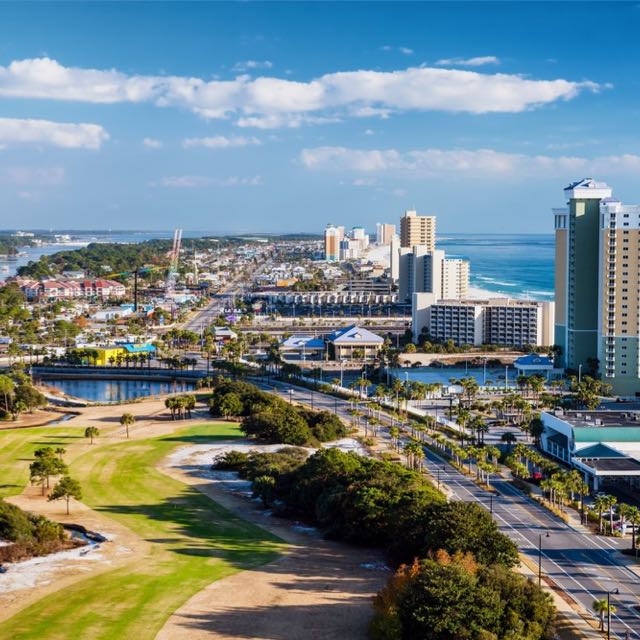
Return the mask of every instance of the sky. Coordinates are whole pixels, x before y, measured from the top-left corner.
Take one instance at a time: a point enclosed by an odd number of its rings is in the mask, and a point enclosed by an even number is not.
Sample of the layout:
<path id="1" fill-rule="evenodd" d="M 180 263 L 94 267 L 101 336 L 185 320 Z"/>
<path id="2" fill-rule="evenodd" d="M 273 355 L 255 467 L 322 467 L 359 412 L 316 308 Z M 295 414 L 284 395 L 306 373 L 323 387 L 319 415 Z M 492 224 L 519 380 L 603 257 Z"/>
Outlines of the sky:
<path id="1" fill-rule="evenodd" d="M 326 224 L 361 225 L 374 232 L 376 222 L 396 222 L 406 208 L 437 217 L 439 232 L 552 233 L 551 207 L 563 205 L 563 187 L 585 176 L 607 181 L 624 203 L 640 203 L 640 54 L 636 44 L 640 26 L 640 4 L 607 2 L 463 3 L 23 3 L 0 3 L 0 228 L 168 229 L 176 227 L 213 232 L 321 232 Z"/>

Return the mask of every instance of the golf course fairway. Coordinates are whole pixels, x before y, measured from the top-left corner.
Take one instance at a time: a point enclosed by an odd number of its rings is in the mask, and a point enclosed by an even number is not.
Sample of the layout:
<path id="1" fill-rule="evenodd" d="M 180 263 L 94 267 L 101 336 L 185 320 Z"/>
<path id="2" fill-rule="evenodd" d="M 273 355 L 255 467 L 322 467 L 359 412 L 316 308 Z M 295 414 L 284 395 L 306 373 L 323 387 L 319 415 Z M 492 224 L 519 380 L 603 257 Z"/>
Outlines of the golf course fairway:
<path id="1" fill-rule="evenodd" d="M 0 625 L 0 640 L 132 639 L 141 640 L 153 639 L 169 616 L 194 594 L 212 582 L 241 570 L 263 564 L 275 558 L 282 543 L 267 532 L 237 517 L 194 489 L 166 476 L 156 469 L 156 465 L 177 446 L 243 437 L 236 425 L 209 423 L 186 428 L 172 434 L 149 439 L 125 441 L 93 447 L 74 459 L 71 464 L 71 475 L 81 482 L 86 505 L 117 520 L 149 543 L 150 553 L 123 567 L 81 580 L 34 603 Z M 55 431 L 51 428 L 48 433 L 40 433 L 40 443 Z"/>

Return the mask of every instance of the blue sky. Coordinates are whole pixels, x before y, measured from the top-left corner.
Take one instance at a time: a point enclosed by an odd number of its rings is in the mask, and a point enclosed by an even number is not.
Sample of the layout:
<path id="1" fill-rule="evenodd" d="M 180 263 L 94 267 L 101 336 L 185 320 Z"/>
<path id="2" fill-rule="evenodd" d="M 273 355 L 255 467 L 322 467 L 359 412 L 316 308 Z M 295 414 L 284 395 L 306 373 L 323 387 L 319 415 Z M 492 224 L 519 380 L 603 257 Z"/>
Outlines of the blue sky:
<path id="1" fill-rule="evenodd" d="M 636 3 L 282 3 L 195 4 L 183 3 L 0 4 L 0 227 L 152 229 L 178 227 L 219 232 L 262 231 L 320 231 L 327 222 L 374 228 L 376 221 L 396 221 L 406 207 L 438 216 L 439 230 L 451 232 L 552 232 L 550 207 L 562 204 L 562 189 L 569 181 L 589 175 L 609 181 L 618 197 L 630 203 L 640 202 L 640 83 L 636 42 L 640 27 L 640 6 Z"/>

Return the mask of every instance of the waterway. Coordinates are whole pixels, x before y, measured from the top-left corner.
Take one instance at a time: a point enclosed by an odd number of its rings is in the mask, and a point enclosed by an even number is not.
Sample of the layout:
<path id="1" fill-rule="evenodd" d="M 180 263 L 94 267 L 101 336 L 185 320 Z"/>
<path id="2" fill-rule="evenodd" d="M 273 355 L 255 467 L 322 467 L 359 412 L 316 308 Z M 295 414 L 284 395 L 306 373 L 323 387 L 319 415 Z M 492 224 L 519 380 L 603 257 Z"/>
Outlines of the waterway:
<path id="1" fill-rule="evenodd" d="M 167 382 L 144 380 L 121 380 L 87 379 L 78 380 L 70 379 L 47 379 L 44 384 L 58 389 L 69 396 L 93 402 L 120 402 L 162 394 L 188 392 L 194 389 L 193 383 L 181 381 Z"/>

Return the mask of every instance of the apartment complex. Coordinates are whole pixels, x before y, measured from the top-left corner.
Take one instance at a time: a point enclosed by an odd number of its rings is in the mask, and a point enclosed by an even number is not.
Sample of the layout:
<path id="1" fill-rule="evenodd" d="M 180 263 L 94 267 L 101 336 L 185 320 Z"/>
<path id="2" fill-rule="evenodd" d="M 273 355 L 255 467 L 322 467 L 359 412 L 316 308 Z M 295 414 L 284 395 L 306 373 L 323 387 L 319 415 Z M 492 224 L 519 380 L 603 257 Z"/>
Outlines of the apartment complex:
<path id="1" fill-rule="evenodd" d="M 380 223 L 376 223 L 376 244 L 381 245 L 389 245 L 392 239 L 396 234 L 396 224 Z"/>
<path id="2" fill-rule="evenodd" d="M 412 324 L 415 342 L 419 341 L 420 333 L 426 333 L 431 341 L 444 342 L 451 340 L 458 345 L 466 344 L 475 345 L 489 344 L 520 347 L 525 345 L 550 346 L 553 340 L 554 306 L 553 302 L 540 302 L 500 298 L 485 300 L 436 300 L 432 294 L 415 293 L 413 297 L 412 310 Z"/>
<path id="3" fill-rule="evenodd" d="M 124 285 L 115 281 L 103 279 L 83 279 L 79 280 L 61 279 L 36 280 L 17 277 L 16 282 L 24 294 L 26 299 L 30 301 L 41 299 L 51 300 L 66 299 L 95 298 L 105 299 L 125 297 L 126 291 Z"/>
<path id="4" fill-rule="evenodd" d="M 467 296 L 469 283 L 469 262 L 464 260 L 446 258 L 443 250 L 431 250 L 425 245 L 416 245 L 410 248 L 400 248 L 398 252 L 398 267 L 399 301 L 410 302 L 414 293 L 431 293 L 435 295 L 437 300 L 444 299 L 460 299 Z"/>
<path id="5" fill-rule="evenodd" d="M 568 206 L 554 211 L 556 242 L 556 292 L 557 313 L 555 331 L 555 343 L 561 347 L 559 365 L 576 370 L 590 368 L 597 359 L 603 381 L 612 385 L 614 393 L 621 395 L 632 395 L 640 391 L 639 296 L 640 206 L 624 205 L 612 196 L 612 190 L 607 184 L 587 178 L 573 183 L 564 190 Z"/>
<path id="6" fill-rule="evenodd" d="M 416 245 L 425 245 L 429 251 L 435 250 L 436 242 L 436 216 L 419 216 L 415 210 L 407 210 L 400 220 L 400 243 L 402 248 L 410 248 Z"/>
<path id="7" fill-rule="evenodd" d="M 338 261 L 340 258 L 340 244 L 344 237 L 344 227 L 328 224 L 325 229 L 324 234 L 324 259 L 327 261 Z"/>

